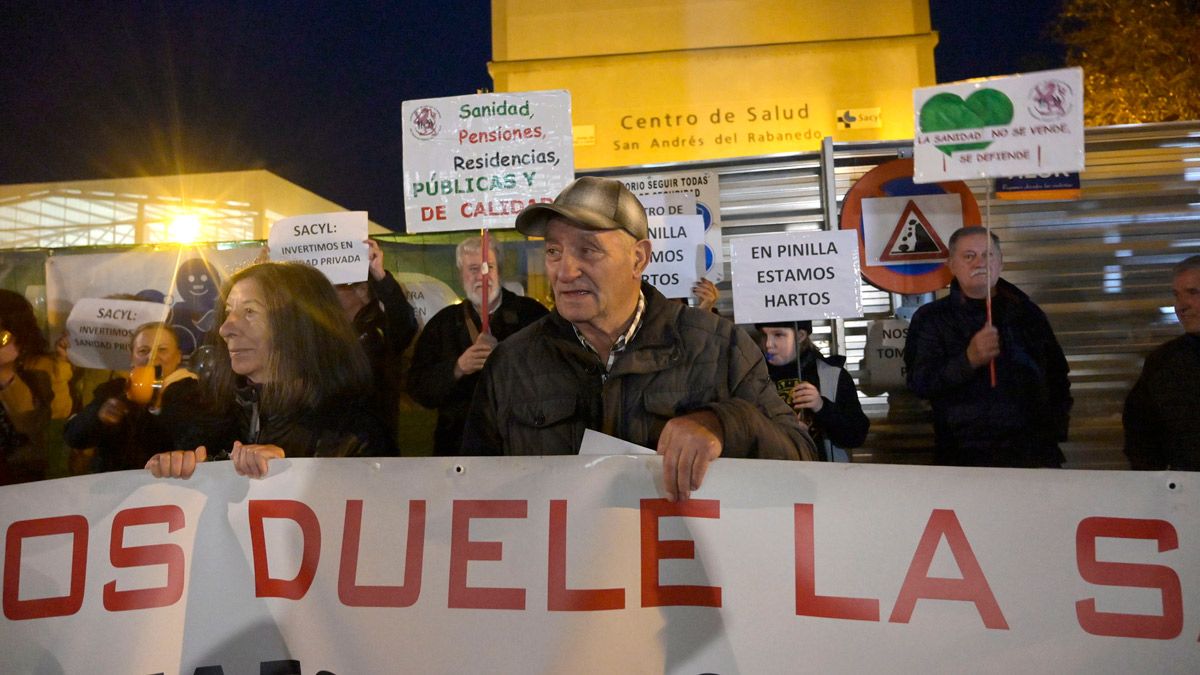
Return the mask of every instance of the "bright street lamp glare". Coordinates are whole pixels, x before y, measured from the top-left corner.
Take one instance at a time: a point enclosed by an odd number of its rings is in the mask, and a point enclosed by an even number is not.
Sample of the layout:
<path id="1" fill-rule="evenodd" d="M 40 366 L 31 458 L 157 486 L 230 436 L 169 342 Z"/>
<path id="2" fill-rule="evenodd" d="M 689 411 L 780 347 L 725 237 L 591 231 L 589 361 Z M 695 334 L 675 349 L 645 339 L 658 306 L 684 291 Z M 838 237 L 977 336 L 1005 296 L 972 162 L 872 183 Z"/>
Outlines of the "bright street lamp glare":
<path id="1" fill-rule="evenodd" d="M 170 222 L 168 228 L 168 239 L 174 242 L 182 244 L 190 244 L 195 242 L 200 235 L 201 223 L 199 216 L 192 214 L 180 214 L 173 217 Z"/>

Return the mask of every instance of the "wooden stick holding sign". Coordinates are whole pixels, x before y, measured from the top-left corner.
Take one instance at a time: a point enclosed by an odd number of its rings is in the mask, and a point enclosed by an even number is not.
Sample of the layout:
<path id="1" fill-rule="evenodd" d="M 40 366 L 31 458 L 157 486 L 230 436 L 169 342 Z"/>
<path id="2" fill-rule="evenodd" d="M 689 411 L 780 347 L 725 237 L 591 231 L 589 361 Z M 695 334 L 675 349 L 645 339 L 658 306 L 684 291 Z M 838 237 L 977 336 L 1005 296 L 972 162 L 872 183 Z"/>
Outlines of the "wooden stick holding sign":
<path id="1" fill-rule="evenodd" d="M 992 290 L 994 281 L 991 276 L 991 264 L 993 252 L 993 244 L 990 226 L 990 202 L 992 189 L 990 184 L 985 195 L 985 212 L 986 248 L 987 261 L 985 267 L 987 287 L 986 302 L 986 322 L 989 327 L 993 325 L 992 301 Z M 996 361 L 994 356 L 989 363 L 990 383 L 992 388 L 997 387 Z"/>
<path id="2" fill-rule="evenodd" d="M 489 308 L 490 280 L 490 269 L 489 262 L 490 256 L 489 231 L 486 227 L 481 229 L 481 297 L 481 333 L 490 334 Z"/>

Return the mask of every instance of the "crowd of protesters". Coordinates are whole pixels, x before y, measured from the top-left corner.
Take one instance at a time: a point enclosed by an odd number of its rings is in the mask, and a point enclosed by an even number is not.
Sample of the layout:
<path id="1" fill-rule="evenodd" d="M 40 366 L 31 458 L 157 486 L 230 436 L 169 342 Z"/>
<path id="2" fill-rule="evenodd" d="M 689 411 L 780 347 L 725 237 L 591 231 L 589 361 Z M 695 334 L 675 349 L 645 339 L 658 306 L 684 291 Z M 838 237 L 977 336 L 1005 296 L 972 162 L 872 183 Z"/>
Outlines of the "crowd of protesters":
<path id="1" fill-rule="evenodd" d="M 824 357 L 811 341 L 812 321 L 757 324 L 758 342 L 716 312 L 717 289 L 710 281 L 697 284 L 692 304 L 670 302 L 641 278 L 651 252 L 644 209 L 628 189 L 615 180 L 585 177 L 570 184 L 553 203 L 531 205 L 516 218 L 519 232 L 542 240 L 553 309 L 502 287 L 501 247 L 475 236 L 458 244 L 455 259 L 465 300 L 441 309 L 419 332 L 414 309 L 371 240 L 367 281 L 334 287 L 315 267 L 262 259 L 234 273 L 220 288 L 211 328 L 189 361 L 190 340 L 169 323 L 144 324 L 130 335 L 130 368 L 79 392 L 80 373 L 70 365 L 66 339 L 51 349 L 25 296 L 0 289 L 0 485 L 45 478 L 52 427 L 79 458 L 72 472 L 144 469 L 158 477 L 189 478 L 200 463 L 227 458 L 237 473 L 261 479 L 277 457 L 400 456 L 397 431 L 403 393 L 437 413 L 433 455 L 572 454 L 588 428 L 654 449 L 664 458 L 663 483 L 670 499 L 686 499 L 718 457 L 848 461 L 870 429 L 843 357 Z M 1001 243 L 978 228 L 963 228 L 949 242 L 950 294 L 922 307 L 913 318 L 905 351 L 909 388 L 932 405 L 938 465 L 1061 467 L 1071 404 L 1067 364 L 1045 314 L 1020 290 L 1002 279 Z M 1200 282 L 1200 256 L 1192 256 L 1172 270 L 1176 312 L 1185 334 L 1152 353 L 1124 408 L 1126 451 L 1133 469 L 1200 469 Z"/>

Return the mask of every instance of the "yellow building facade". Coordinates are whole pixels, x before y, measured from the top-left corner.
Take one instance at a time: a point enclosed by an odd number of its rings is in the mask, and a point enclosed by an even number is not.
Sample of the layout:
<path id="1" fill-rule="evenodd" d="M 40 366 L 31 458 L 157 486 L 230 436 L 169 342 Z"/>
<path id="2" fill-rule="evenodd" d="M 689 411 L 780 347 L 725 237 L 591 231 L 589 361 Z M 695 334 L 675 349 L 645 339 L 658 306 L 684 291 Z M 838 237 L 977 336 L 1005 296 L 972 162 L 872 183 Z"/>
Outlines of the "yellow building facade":
<path id="1" fill-rule="evenodd" d="M 933 54 L 938 35 L 931 30 L 927 0 L 784 1 L 780 0 L 577 0 L 555 3 L 533 0 L 492 0 L 493 61 L 488 64 L 497 92 L 565 89 L 571 92 L 576 168 L 587 169 L 816 150 L 825 135 L 844 142 L 911 138 L 913 134 L 912 88 L 936 84 Z"/>

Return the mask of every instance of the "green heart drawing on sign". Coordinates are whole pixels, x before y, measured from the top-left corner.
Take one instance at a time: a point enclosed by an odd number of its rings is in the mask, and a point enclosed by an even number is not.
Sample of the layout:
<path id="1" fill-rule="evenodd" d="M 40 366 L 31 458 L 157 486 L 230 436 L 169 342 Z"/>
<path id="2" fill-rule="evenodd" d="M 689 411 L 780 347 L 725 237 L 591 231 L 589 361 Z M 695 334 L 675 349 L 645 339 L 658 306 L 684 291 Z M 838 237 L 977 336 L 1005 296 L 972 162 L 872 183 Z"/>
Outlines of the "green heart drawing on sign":
<path id="1" fill-rule="evenodd" d="M 925 133 L 981 129 L 985 127 L 1007 124 L 1013 120 L 1014 110 L 1011 100 L 1002 92 L 991 89 L 980 89 L 969 96 L 965 101 L 957 95 L 945 92 L 933 96 L 922 105 L 919 120 L 920 130 Z M 961 150 L 974 150 L 987 148 L 991 143 L 990 139 L 964 143 L 937 144 L 938 149 L 948 155 Z"/>

